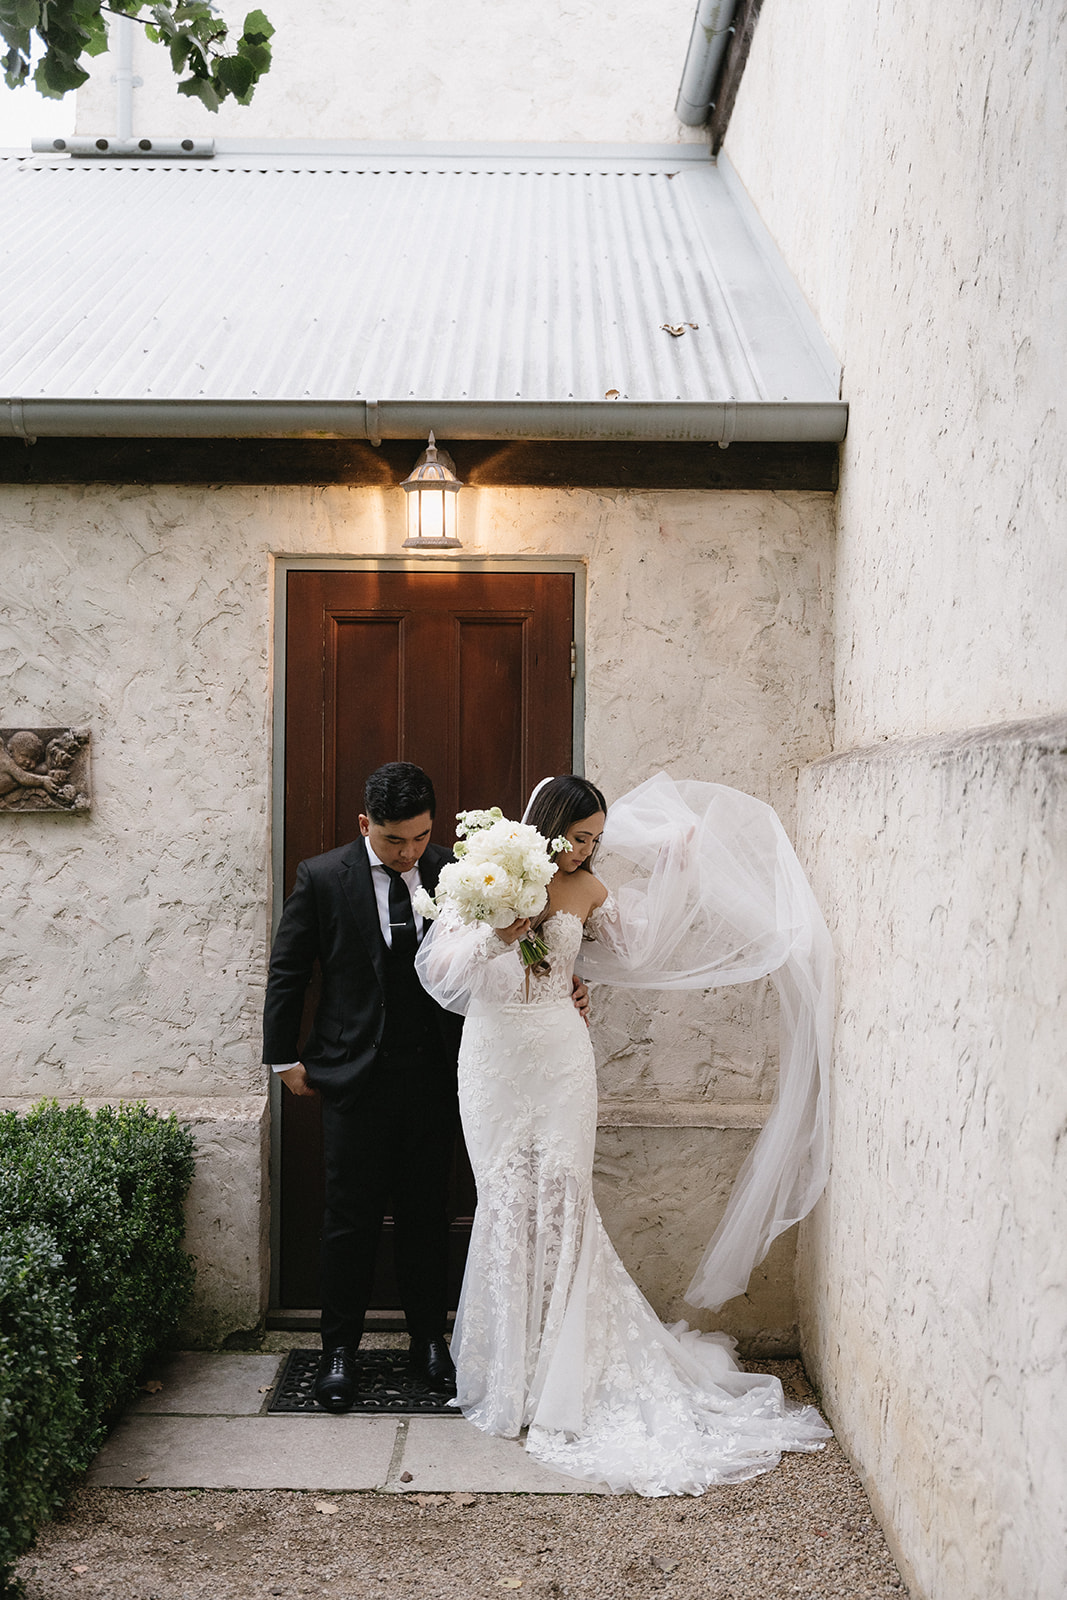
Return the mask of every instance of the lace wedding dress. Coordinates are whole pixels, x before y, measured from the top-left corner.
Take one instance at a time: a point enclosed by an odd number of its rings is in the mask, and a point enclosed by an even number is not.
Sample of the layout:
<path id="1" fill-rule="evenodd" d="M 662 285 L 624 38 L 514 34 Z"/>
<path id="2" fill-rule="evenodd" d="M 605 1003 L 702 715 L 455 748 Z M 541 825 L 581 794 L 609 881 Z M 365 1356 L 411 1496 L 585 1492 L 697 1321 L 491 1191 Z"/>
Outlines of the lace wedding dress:
<path id="1" fill-rule="evenodd" d="M 775 1466 L 782 1451 L 817 1449 L 830 1432 L 814 1410 L 787 1404 L 777 1378 L 742 1372 L 727 1336 L 664 1327 L 627 1273 L 608 1238 L 591 1195 L 597 1101 L 594 1061 L 587 1028 L 571 1002 L 571 977 L 584 932 L 579 917 L 557 912 L 542 928 L 551 970 L 547 976 L 524 975 L 520 957 L 482 925 L 462 927 L 446 912 L 422 946 L 419 963 L 421 979 L 442 1003 L 467 1012 L 459 1064 L 461 1116 L 478 1189 L 478 1203 L 452 1349 L 458 1372 L 458 1403 L 467 1418 L 486 1432 L 515 1438 L 525 1429 L 528 1453 L 553 1468 L 606 1486 L 647 1496 L 702 1492 L 708 1485 L 745 1479 Z M 610 898 L 584 931 L 610 945 L 617 931 L 617 910 Z"/>

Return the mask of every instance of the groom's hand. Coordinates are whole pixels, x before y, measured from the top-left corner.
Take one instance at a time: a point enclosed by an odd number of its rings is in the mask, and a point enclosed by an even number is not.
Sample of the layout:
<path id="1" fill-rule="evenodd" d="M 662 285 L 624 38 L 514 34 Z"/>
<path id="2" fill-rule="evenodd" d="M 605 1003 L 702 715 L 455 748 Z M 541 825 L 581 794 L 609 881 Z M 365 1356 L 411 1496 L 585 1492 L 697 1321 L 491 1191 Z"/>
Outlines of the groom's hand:
<path id="1" fill-rule="evenodd" d="M 588 1026 L 589 994 L 587 986 L 575 975 L 572 979 L 572 999 L 573 1003 Z"/>
<path id="2" fill-rule="evenodd" d="M 298 1063 L 278 1075 L 289 1091 L 295 1095 L 302 1096 L 317 1097 L 318 1091 L 309 1083 L 305 1067 L 302 1063 Z"/>

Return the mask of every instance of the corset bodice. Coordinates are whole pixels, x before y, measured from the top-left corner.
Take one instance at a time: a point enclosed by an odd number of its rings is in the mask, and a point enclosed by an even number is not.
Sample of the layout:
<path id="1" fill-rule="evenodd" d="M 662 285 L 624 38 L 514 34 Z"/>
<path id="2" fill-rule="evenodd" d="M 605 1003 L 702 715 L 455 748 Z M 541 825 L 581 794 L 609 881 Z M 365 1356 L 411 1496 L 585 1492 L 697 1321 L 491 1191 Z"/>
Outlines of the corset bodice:
<path id="1" fill-rule="evenodd" d="M 548 950 L 549 973 L 542 976 L 531 973 L 527 1004 L 546 1004 L 571 999 L 573 969 L 575 960 L 582 941 L 583 925 L 579 916 L 569 912 L 556 912 L 538 930 Z"/>

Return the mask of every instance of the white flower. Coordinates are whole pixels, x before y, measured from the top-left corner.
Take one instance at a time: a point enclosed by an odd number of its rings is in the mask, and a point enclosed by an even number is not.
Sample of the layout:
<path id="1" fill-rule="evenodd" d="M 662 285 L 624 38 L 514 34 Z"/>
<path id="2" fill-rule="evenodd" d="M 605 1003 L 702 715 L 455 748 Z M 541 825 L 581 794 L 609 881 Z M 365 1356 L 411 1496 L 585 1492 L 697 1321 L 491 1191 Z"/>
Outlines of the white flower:
<path id="1" fill-rule="evenodd" d="M 497 821 L 502 819 L 503 813 L 499 807 L 494 807 L 488 810 L 473 810 L 457 813 L 457 836 L 462 838 L 467 833 L 487 828 Z"/>
<path id="2" fill-rule="evenodd" d="M 412 896 L 412 905 L 414 910 L 425 919 L 432 921 L 438 917 L 439 909 L 434 899 L 424 887 L 420 885 Z"/>
<path id="3" fill-rule="evenodd" d="M 546 900 L 546 895 L 543 887 L 538 884 L 530 884 L 525 886 L 514 896 L 513 907 L 517 917 L 531 918 L 537 915 L 544 907 Z"/>
<path id="4" fill-rule="evenodd" d="M 506 927 L 518 918 L 534 918 L 547 903 L 547 886 L 557 869 L 551 855 L 570 845 L 564 840 L 554 840 L 551 846 L 532 826 L 504 818 L 498 806 L 487 810 L 458 814 L 458 831 L 468 835 L 455 846 L 456 860 L 442 868 L 437 889 L 435 911 L 448 901 L 463 923 L 482 921 L 495 928 Z M 420 898 L 414 902 L 421 914 L 428 915 Z"/>

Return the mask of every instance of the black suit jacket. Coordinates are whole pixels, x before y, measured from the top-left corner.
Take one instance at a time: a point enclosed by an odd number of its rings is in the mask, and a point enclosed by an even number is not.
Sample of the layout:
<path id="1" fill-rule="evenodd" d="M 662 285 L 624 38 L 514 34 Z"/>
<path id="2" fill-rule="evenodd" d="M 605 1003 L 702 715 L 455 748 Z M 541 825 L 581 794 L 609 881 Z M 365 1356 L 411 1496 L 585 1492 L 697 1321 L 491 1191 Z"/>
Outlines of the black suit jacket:
<path id="1" fill-rule="evenodd" d="M 350 1101 L 370 1079 L 382 1035 L 385 1018 L 384 946 L 365 840 L 361 836 L 349 845 L 300 862 L 293 891 L 286 901 L 272 951 L 264 1010 L 264 1061 L 269 1064 L 303 1061 L 311 1084 L 333 1097 Z M 454 1072 L 463 1019 L 434 1006 L 445 1071 Z M 317 961 L 321 970 L 322 989 L 309 1036 L 300 1049 L 299 1036 L 306 991 Z M 453 858 L 445 848 L 430 843 L 418 864 L 423 885 L 433 893 L 442 866 Z"/>

